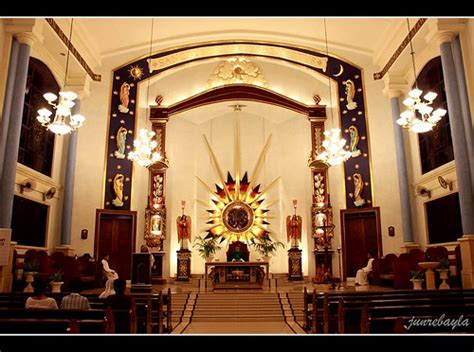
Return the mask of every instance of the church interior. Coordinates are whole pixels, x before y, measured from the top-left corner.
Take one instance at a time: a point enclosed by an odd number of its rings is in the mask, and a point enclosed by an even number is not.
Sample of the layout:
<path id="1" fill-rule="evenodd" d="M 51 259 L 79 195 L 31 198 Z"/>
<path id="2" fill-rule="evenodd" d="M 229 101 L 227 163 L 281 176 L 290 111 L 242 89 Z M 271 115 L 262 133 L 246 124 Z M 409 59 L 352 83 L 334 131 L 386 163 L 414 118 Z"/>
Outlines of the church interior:
<path id="1" fill-rule="evenodd" d="M 336 18 L 311 17 L 285 18 L 85 17 L 21 18 L 0 18 L 0 307 L 0 334 L 36 333 L 257 334 L 362 334 L 473 333 L 474 305 L 474 155 L 473 132 L 474 100 L 474 20 L 470 18 Z M 86 296 L 90 309 L 63 309 L 63 304 L 68 294 Z M 30 309 L 31 297 L 36 305 L 49 299 L 56 308 Z M 437 318 L 446 324 L 421 324 Z"/>

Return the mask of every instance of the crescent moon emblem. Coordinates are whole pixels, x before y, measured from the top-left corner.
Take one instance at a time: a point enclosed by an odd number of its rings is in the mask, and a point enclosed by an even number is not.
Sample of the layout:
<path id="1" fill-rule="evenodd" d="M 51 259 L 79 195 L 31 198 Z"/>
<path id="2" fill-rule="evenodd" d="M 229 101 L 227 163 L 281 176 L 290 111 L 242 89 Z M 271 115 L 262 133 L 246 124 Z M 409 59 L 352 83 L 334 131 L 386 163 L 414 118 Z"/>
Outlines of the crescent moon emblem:
<path id="1" fill-rule="evenodd" d="M 332 76 L 336 77 L 340 76 L 343 72 L 344 71 L 344 67 L 340 64 L 340 71 L 336 74 Z"/>

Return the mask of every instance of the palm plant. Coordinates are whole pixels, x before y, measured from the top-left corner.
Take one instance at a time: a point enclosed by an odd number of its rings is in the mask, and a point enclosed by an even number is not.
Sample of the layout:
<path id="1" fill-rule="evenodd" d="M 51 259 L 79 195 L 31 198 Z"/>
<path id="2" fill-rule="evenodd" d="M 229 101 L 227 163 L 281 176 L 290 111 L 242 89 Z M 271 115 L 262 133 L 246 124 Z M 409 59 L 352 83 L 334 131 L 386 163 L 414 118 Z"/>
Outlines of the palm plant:
<path id="1" fill-rule="evenodd" d="M 283 248 L 285 247 L 284 243 L 283 243 L 279 241 L 273 241 L 266 233 L 266 235 L 262 237 L 256 241 L 252 241 L 251 244 L 255 249 L 255 250 L 261 254 L 265 257 L 269 257 L 269 256 L 274 254 L 278 248 L 279 246 Z"/>
<path id="2" fill-rule="evenodd" d="M 215 254 L 221 248 L 217 243 L 217 239 L 213 237 L 214 238 L 204 238 L 200 236 L 196 236 L 194 243 L 193 248 L 197 248 L 199 254 L 203 259 L 207 259 Z"/>

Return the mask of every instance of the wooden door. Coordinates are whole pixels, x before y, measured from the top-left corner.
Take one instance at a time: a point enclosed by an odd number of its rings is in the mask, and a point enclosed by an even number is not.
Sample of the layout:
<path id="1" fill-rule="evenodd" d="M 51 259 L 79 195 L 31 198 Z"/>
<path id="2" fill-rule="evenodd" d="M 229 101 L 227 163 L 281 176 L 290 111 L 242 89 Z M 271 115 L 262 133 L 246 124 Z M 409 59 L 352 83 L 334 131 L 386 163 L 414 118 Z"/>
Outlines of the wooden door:
<path id="1" fill-rule="evenodd" d="M 373 208 L 357 209 L 341 210 L 342 245 L 343 257 L 343 267 L 344 280 L 348 277 L 355 277 L 358 270 L 367 265 L 368 260 L 367 253 L 371 252 L 374 256 L 378 257 L 382 256 L 381 230 L 380 219 L 380 210 L 378 206 Z"/>
<path id="2" fill-rule="evenodd" d="M 105 253 L 109 253 L 110 257 L 109 264 L 112 269 L 117 271 L 119 277 L 127 280 L 131 279 L 131 263 L 132 253 L 135 252 L 136 230 L 136 211 L 125 211 L 97 209 L 96 214 L 95 256 L 100 261 Z"/>

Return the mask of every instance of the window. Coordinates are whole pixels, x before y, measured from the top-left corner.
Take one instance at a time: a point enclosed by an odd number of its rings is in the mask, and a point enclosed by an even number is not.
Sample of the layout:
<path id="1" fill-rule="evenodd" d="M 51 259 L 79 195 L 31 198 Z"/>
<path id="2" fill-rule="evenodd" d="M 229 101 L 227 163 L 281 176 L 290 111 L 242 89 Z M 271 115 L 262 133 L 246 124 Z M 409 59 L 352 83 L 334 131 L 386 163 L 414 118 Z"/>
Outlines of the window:
<path id="1" fill-rule="evenodd" d="M 453 194 L 425 203 L 427 213 L 428 225 L 429 243 L 432 244 L 457 241 L 463 234 L 462 227 L 460 209 L 459 198 L 458 193 L 453 193 Z"/>
<path id="2" fill-rule="evenodd" d="M 42 247 L 46 247 L 46 232 L 49 206 L 36 202 L 32 201 L 22 197 L 14 196 L 14 200 L 12 218 L 12 241 L 16 241 L 20 245 Z"/>
<path id="3" fill-rule="evenodd" d="M 50 92 L 58 95 L 59 91 L 59 86 L 50 70 L 40 61 L 34 58 L 30 58 L 27 81 L 21 132 L 18 158 L 18 162 L 48 176 L 51 176 L 52 160 L 54 147 L 55 135 L 47 130 L 38 122 L 36 118 L 38 110 L 44 107 L 50 107 L 47 102 L 43 97 L 43 93 Z"/>
<path id="4" fill-rule="evenodd" d="M 450 129 L 449 114 L 446 114 L 437 124 L 432 131 L 425 133 L 418 134 L 419 141 L 422 172 L 424 174 L 453 160 L 454 160 L 453 148 Z M 418 87 L 425 93 L 429 91 L 439 94 L 432 105 L 433 109 L 442 108 L 447 110 L 447 102 L 441 61 L 441 57 L 436 57 L 427 63 L 417 78 Z"/>

